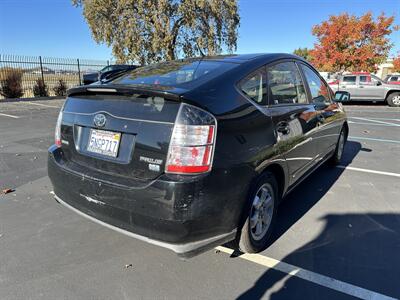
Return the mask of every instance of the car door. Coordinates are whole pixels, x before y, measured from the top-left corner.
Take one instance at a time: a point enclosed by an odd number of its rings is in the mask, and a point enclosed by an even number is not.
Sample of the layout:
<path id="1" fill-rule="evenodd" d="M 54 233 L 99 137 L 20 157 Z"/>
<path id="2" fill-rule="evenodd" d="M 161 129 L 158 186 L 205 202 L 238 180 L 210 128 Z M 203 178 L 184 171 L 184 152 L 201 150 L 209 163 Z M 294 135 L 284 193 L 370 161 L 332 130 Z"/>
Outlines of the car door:
<path id="1" fill-rule="evenodd" d="M 340 78 L 339 86 L 338 91 L 345 91 L 349 93 L 350 93 L 350 99 L 354 99 L 355 100 L 359 98 L 358 94 L 359 88 L 358 90 L 357 80 L 357 76 L 355 75 L 344 75 L 344 76 Z"/>
<path id="2" fill-rule="evenodd" d="M 385 95 L 385 90 L 382 86 L 382 82 L 380 80 L 369 75 L 360 75 L 359 78 L 358 92 L 359 96 L 360 99 L 371 100 L 380 100 L 384 99 Z"/>
<path id="3" fill-rule="evenodd" d="M 300 72 L 294 61 L 282 61 L 267 66 L 267 81 L 268 109 L 272 119 L 275 129 L 278 147 L 280 152 L 286 160 L 290 176 L 289 183 L 291 184 L 298 180 L 305 172 L 315 164 L 316 158 L 316 151 L 315 136 L 318 122 L 317 115 L 318 114 L 313 105 L 308 102 L 305 86 Z"/>
<path id="4" fill-rule="evenodd" d="M 321 160 L 328 154 L 335 149 L 340 133 L 343 120 L 345 116 L 343 111 L 338 103 L 333 102 L 332 95 L 329 87 L 323 79 L 310 67 L 302 63 L 298 63 L 302 71 L 307 85 L 306 86 L 310 99 L 310 101 L 318 114 L 317 132 L 314 136 L 316 143 L 316 147 L 317 161 Z"/>

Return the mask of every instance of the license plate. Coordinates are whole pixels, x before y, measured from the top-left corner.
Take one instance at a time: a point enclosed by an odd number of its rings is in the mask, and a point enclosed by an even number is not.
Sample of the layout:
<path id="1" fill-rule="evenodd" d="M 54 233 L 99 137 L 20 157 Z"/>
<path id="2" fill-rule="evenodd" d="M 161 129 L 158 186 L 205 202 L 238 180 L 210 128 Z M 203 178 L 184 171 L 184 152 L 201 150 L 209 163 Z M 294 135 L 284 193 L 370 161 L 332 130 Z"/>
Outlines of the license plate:
<path id="1" fill-rule="evenodd" d="M 113 157 L 117 157 L 119 145 L 120 143 L 121 133 L 117 133 L 108 131 L 91 129 L 88 142 L 87 151 L 95 153 Z"/>

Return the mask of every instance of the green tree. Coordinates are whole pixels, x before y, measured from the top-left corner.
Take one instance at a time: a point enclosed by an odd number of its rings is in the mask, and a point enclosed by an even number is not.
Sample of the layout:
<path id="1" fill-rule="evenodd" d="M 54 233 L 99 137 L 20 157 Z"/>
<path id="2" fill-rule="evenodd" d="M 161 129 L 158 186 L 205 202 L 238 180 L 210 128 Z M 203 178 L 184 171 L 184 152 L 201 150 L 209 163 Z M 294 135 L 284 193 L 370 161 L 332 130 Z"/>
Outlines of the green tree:
<path id="1" fill-rule="evenodd" d="M 137 61 L 142 64 L 166 60 L 172 60 L 180 56 L 194 56 L 199 54 L 212 55 L 221 53 L 223 49 L 229 51 L 236 50 L 237 34 L 239 19 L 237 0 L 72 0 L 73 5 L 83 8 L 83 14 L 91 30 L 94 40 L 98 43 L 104 43 L 112 47 L 113 53 L 119 62 Z"/>
<path id="2" fill-rule="evenodd" d="M 311 59 L 310 53 L 310 49 L 306 48 L 308 47 L 303 48 L 299 47 L 300 48 L 295 49 L 293 53 L 294 54 L 303 58 L 308 61 L 312 60 Z"/>

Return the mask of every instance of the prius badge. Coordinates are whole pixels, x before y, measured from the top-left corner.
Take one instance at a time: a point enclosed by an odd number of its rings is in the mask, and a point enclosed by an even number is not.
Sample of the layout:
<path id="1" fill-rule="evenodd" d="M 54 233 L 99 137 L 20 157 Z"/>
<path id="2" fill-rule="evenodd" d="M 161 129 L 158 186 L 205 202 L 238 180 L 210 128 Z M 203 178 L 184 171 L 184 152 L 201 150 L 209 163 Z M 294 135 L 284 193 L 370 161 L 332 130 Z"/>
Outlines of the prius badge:
<path id="1" fill-rule="evenodd" d="M 94 125 L 98 127 L 104 127 L 106 123 L 106 116 L 103 114 L 96 114 L 94 117 Z"/>

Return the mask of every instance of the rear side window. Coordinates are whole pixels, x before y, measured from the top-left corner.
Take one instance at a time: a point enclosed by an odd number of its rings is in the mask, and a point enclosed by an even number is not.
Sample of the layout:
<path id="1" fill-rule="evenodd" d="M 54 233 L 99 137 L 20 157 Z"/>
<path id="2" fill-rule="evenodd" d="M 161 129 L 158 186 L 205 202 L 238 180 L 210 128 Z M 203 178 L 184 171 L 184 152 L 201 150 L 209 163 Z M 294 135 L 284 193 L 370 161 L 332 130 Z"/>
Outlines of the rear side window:
<path id="1" fill-rule="evenodd" d="M 260 104 L 266 104 L 266 76 L 264 68 L 252 73 L 242 80 L 239 85 L 241 91 L 254 101 Z"/>
<path id="2" fill-rule="evenodd" d="M 399 77 L 397 76 L 392 76 L 389 81 L 393 82 L 394 81 L 399 81 Z"/>
<path id="3" fill-rule="evenodd" d="M 371 77 L 369 76 L 360 76 L 359 79 L 360 83 L 371 83 Z"/>
<path id="4" fill-rule="evenodd" d="M 315 103 L 323 103 L 330 102 L 330 95 L 329 88 L 313 70 L 307 66 L 302 64 L 300 64 L 301 67 L 303 71 L 310 90 L 312 98 L 312 102 Z"/>
<path id="5" fill-rule="evenodd" d="M 342 80 L 343 82 L 351 84 L 351 83 L 355 84 L 356 82 L 356 76 L 344 76 Z"/>
<path id="6" fill-rule="evenodd" d="M 267 68 L 267 79 L 268 85 L 269 101 L 271 105 L 284 104 L 307 103 L 307 99 L 303 82 L 299 71 L 297 67 L 294 62 L 284 62 L 273 65 Z"/>
<path id="7" fill-rule="evenodd" d="M 113 84 L 126 84 L 171 86 L 177 87 L 179 86 L 191 88 L 195 86 L 195 83 L 203 80 L 210 80 L 236 66 L 237 64 L 217 61 L 202 60 L 188 59 L 186 60 L 179 60 L 149 65 L 149 66 L 140 67 L 112 81 Z"/>

